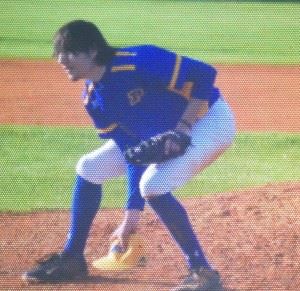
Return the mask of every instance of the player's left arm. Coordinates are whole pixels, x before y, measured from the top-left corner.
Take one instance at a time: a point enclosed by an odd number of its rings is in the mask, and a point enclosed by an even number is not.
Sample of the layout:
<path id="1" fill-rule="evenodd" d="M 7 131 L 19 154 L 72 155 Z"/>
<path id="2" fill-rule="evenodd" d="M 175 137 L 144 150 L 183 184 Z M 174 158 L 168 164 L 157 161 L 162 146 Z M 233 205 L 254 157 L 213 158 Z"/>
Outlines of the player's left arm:
<path id="1" fill-rule="evenodd" d="M 192 98 L 194 99 L 189 100 L 189 102 L 186 108 L 177 124 L 175 130 L 178 131 L 182 132 L 186 134 L 190 135 L 192 128 L 196 121 L 207 113 L 208 109 L 208 100 L 196 99 Z"/>
<path id="2" fill-rule="evenodd" d="M 142 75 L 158 84 L 162 84 L 167 90 L 182 97 L 189 102 L 176 129 L 183 131 L 188 131 L 189 126 L 191 128 L 196 121 L 203 116 L 208 111 L 209 103 L 213 91 L 216 74 L 216 70 L 210 65 L 194 59 L 179 55 L 163 49 L 152 46 L 149 46 L 144 48 L 142 56 L 139 60 L 139 65 L 142 69 Z"/>
<path id="3" fill-rule="evenodd" d="M 187 99 L 188 103 L 186 108 L 181 117 L 176 127 L 176 130 L 182 131 L 188 134 L 191 130 L 195 122 L 204 116 L 208 112 L 209 106 L 209 102 L 213 92 L 216 74 L 216 70 L 211 66 L 199 61 L 176 55 L 176 63 L 172 78 L 170 83 L 168 89 L 178 94 Z"/>

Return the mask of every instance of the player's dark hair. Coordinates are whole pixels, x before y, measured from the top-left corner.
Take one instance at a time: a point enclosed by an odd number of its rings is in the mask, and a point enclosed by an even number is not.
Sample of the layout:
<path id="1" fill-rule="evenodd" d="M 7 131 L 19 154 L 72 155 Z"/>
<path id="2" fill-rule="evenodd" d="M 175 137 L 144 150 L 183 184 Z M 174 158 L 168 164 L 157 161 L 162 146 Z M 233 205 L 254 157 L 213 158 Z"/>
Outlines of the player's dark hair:
<path id="1" fill-rule="evenodd" d="M 111 47 L 107 42 L 97 27 L 93 23 L 82 20 L 76 20 L 68 23 L 62 26 L 56 33 L 54 37 L 54 56 L 58 57 L 59 53 L 66 52 L 78 53 L 81 52 L 87 53 L 93 50 L 97 51 L 96 59 L 97 64 L 101 65 L 105 65 L 110 61 L 113 56 L 115 52 L 115 48 Z"/>

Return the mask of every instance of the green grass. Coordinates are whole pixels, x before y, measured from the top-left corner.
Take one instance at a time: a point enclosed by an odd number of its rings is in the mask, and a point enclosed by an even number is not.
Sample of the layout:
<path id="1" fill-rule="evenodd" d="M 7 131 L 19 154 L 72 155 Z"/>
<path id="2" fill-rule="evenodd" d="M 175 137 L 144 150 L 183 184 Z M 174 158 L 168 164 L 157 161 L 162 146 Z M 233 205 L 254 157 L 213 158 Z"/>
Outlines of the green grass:
<path id="1" fill-rule="evenodd" d="M 1 1 L 0 28 L 0 58 L 49 58 L 52 53 L 52 38 L 55 31 L 63 24 L 74 19 L 86 19 L 97 24 L 111 43 L 116 46 L 123 46 L 144 43 L 151 43 L 172 49 L 181 54 L 187 54 L 214 63 L 261 63 L 284 64 L 299 64 L 300 57 L 299 50 L 300 27 L 299 22 L 300 4 L 291 2 L 269 2 L 205 1 L 143 1 L 113 0 L 107 1 L 83 0 L 79 1 L 61 0 L 48 1 L 44 0 L 16 0 L 12 1 Z"/>
<path id="2" fill-rule="evenodd" d="M 171 49 L 179 53 L 189 55 L 211 63 L 236 63 L 299 64 L 300 58 L 299 50 L 300 28 L 299 22 L 300 8 L 299 3 L 286 1 L 265 3 L 257 1 L 182 1 L 162 0 L 158 1 L 116 0 L 105 1 L 99 0 L 72 1 L 68 0 L 10 0 L 1 2 L 0 27 L 0 58 L 50 58 L 52 54 L 52 40 L 54 32 L 63 24 L 74 19 L 86 19 L 98 25 L 112 45 L 121 46 L 151 43 Z M 92 128 L 17 126 L 0 125 L 1 140 L 0 145 L 0 180 L 0 211 L 26 211 L 36 209 L 68 208 L 70 203 L 75 164 L 82 154 L 99 147 L 101 143 Z M 256 185 L 291 180 L 299 180 L 300 134 L 270 133 L 239 133 L 233 147 L 223 155 L 220 159 L 176 193 L 179 197 L 183 197 L 235 190 Z M 121 207 L 125 199 L 125 179 L 120 178 L 106 184 L 104 188 L 106 194 L 103 203 L 103 207 Z"/>
<path id="3" fill-rule="evenodd" d="M 101 143 L 98 139 L 93 129 L 88 127 L 77 128 L 69 127 L 53 127 L 19 126 L 1 125 L 0 130 L 1 139 L 0 148 L 0 162 L 2 166 L 0 170 L 0 211 L 26 211 L 38 209 L 47 209 L 66 208 L 70 206 L 71 193 L 76 163 L 81 155 L 99 147 Z M 239 133 L 233 146 L 217 161 L 176 193 L 180 198 L 241 189 L 246 187 L 274 182 L 299 180 L 300 167 L 299 163 L 300 157 L 300 134 L 268 133 Z M 125 199 L 125 190 L 126 184 L 124 178 L 118 178 L 104 185 L 105 194 L 102 206 L 107 207 L 122 207 Z"/>

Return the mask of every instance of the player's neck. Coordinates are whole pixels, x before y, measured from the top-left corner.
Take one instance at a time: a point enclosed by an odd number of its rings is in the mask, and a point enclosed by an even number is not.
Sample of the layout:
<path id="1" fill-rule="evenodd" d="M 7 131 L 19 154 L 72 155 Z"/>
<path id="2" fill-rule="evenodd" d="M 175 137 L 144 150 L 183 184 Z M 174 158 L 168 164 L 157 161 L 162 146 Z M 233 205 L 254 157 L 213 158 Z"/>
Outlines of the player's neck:
<path id="1" fill-rule="evenodd" d="M 103 77 L 106 71 L 106 66 L 102 65 L 98 66 L 96 66 L 91 70 L 90 74 L 89 79 L 95 83 L 99 82 Z"/>

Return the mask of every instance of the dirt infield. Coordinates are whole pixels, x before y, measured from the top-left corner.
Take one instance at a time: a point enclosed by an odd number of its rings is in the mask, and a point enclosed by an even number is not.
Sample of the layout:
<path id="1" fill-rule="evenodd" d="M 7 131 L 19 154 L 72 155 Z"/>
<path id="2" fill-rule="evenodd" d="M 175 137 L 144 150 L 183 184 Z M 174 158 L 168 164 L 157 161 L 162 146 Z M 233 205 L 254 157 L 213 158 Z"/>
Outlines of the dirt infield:
<path id="1" fill-rule="evenodd" d="M 300 290 L 300 181 L 295 182 L 269 185 L 237 192 L 212 195 L 205 197 L 183 200 L 204 248 L 209 258 L 219 271 L 228 290 L 247 291 Z M 145 267 L 125 273 L 114 274 L 100 273 L 90 266 L 90 277 L 83 282 L 75 282 L 71 284 L 41 285 L 27 286 L 20 280 L 20 274 L 29 268 L 41 256 L 59 250 L 64 243 L 69 221 L 69 213 L 65 211 L 40 212 L 25 214 L 16 214 L 4 213 L 0 214 L 0 290 L 54 290 L 167 291 L 177 284 L 186 271 L 183 259 L 177 248 L 152 212 L 147 208 L 144 214 L 140 231 L 144 237 L 148 261 Z M 299 96 L 300 66 L 217 66 L 219 70 L 217 83 L 234 109 L 237 119 L 238 130 L 282 131 L 300 132 L 300 100 Z M 0 61 L 0 81 L 1 95 L 0 124 L 60 124 L 87 125 L 89 121 L 78 101 L 82 84 L 70 84 L 62 72 L 53 62 L 7 61 Z M 106 253 L 108 246 L 107 238 L 122 218 L 122 210 L 102 210 L 102 215 L 99 213 L 93 226 L 86 250 L 86 255 L 89 262 Z"/>
<path id="2" fill-rule="evenodd" d="M 38 61 L 34 62 L 33 61 L 0 61 L 0 80 L 1 96 L 0 123 L 37 124 L 65 124 L 82 125 L 91 124 L 80 101 L 82 82 L 74 83 L 69 82 L 60 67 L 52 62 Z M 270 130 L 295 132 L 300 130 L 300 100 L 299 96 L 300 66 L 273 66 L 242 65 L 238 66 L 217 66 L 218 70 L 217 84 L 221 89 L 225 97 L 233 107 L 237 120 L 238 130 Z"/>

